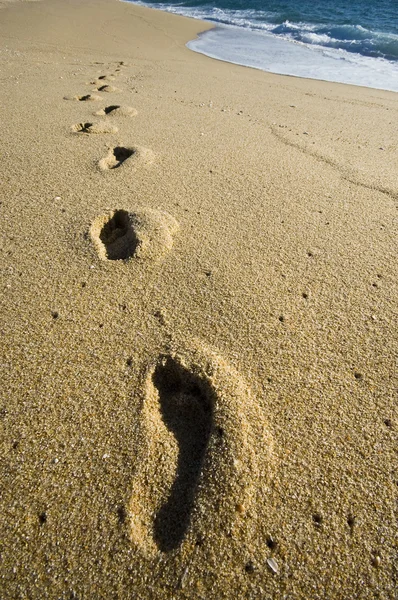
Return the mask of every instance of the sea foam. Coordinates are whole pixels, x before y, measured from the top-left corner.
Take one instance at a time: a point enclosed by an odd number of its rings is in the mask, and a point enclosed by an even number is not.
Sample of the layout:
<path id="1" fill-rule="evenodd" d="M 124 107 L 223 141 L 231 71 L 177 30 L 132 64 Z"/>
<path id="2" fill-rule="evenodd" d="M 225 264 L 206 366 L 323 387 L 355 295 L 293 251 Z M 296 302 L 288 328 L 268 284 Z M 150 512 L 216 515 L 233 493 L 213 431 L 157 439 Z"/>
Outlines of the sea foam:
<path id="1" fill-rule="evenodd" d="M 366 56 L 348 51 L 342 48 L 335 48 L 332 44 L 321 45 L 316 37 L 319 34 L 312 34 L 311 44 L 279 37 L 266 31 L 254 31 L 240 27 L 220 25 L 199 35 L 197 39 L 190 41 L 187 45 L 190 49 L 214 58 L 279 74 L 350 84 L 398 92 L 398 63 L 381 58 Z"/>

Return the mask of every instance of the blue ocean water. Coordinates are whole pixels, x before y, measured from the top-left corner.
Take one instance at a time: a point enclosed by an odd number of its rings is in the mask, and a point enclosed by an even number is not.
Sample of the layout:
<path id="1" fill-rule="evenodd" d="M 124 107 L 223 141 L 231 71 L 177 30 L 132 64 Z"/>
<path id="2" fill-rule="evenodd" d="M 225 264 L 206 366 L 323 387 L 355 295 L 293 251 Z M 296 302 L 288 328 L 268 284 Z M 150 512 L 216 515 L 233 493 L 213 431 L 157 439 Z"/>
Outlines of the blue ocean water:
<path id="1" fill-rule="evenodd" d="M 273 72 L 360 85 L 398 91 L 398 0 L 174 0 L 164 2 L 134 0 L 139 4 L 212 22 L 216 25 L 215 29 L 204 33 L 188 44 L 189 48 L 216 58 Z"/>

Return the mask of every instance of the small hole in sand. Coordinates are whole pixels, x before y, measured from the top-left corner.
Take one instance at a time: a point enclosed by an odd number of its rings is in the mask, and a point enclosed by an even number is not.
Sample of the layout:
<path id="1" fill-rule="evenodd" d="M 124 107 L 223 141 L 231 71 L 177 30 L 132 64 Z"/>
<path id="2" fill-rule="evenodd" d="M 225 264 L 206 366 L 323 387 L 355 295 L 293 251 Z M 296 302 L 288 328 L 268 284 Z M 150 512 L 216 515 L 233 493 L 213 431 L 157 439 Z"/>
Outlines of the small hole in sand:
<path id="1" fill-rule="evenodd" d="M 323 522 L 323 518 L 321 514 L 319 513 L 315 513 L 313 516 L 313 522 L 318 526 L 322 524 Z"/>
<path id="2" fill-rule="evenodd" d="M 387 419 L 384 420 L 384 423 L 387 427 L 391 427 L 392 426 L 392 422 L 391 420 L 387 418 Z"/>
<path id="3" fill-rule="evenodd" d="M 124 260 L 130 258 L 135 252 L 138 242 L 129 218 L 128 212 L 124 210 L 117 210 L 112 217 L 103 227 L 99 236 L 101 241 L 105 247 L 108 260 Z M 126 305 L 123 305 L 123 310 L 126 310 Z"/>
<path id="4" fill-rule="evenodd" d="M 279 317 L 279 321 L 283 323 L 285 320 L 284 316 L 282 315 L 280 316 Z"/>
<path id="5" fill-rule="evenodd" d="M 19 441 L 14 441 L 12 445 L 13 450 L 14 449 L 17 449 L 19 446 Z"/>
<path id="6" fill-rule="evenodd" d="M 127 513 L 125 508 L 124 505 L 120 505 L 119 507 L 118 505 L 117 512 L 118 520 L 120 524 L 124 524 L 126 520 L 127 516 Z"/>
<path id="7" fill-rule="evenodd" d="M 357 372 L 355 372 L 354 375 L 355 379 L 359 381 L 363 380 L 363 375 L 361 373 Z"/>
<path id="8" fill-rule="evenodd" d="M 304 299 L 308 299 L 308 294 L 307 293 L 303 293 L 302 296 Z"/>
<path id="9" fill-rule="evenodd" d="M 275 547 L 276 549 L 277 543 L 271 536 L 267 536 L 266 541 L 267 547 L 274 551 Z"/>
<path id="10" fill-rule="evenodd" d="M 245 568 L 246 573 L 251 574 L 253 573 L 255 569 L 253 564 L 252 561 L 248 561 L 250 562 L 246 563 Z"/>
<path id="11" fill-rule="evenodd" d="M 56 311 L 52 311 L 52 313 L 51 313 L 54 320 L 57 319 L 58 319 L 59 315 L 60 314 Z"/>
<path id="12" fill-rule="evenodd" d="M 355 516 L 354 516 L 350 514 L 347 518 L 347 523 L 352 530 L 355 524 L 355 520 L 356 522 Z"/>
<path id="13" fill-rule="evenodd" d="M 127 366 L 131 367 L 133 363 L 133 361 L 131 357 L 129 357 L 126 361 Z"/>
<path id="14" fill-rule="evenodd" d="M 46 512 L 41 512 L 38 517 L 40 525 L 44 525 L 47 521 L 47 516 Z"/>

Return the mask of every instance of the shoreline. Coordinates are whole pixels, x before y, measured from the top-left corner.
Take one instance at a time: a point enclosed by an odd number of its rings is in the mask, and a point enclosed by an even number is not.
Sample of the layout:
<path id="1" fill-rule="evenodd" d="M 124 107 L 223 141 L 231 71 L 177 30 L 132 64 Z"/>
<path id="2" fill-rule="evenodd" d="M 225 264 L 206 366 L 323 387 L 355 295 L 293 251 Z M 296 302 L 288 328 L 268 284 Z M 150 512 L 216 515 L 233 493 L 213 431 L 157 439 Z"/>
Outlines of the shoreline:
<path id="1" fill-rule="evenodd" d="M 185 47 L 206 23 L 117 0 L 46 0 L 2 6 L 0 26 L 1 103 L 4 115 L 1 151 L 1 357 L 3 386 L 0 395 L 2 466 L 0 587 L 5 598 L 97 598 L 188 599 L 279 598 L 285 595 L 293 599 L 392 598 L 396 587 L 396 434 L 398 423 L 396 393 L 397 203 L 395 126 L 398 109 L 394 92 L 272 74 L 208 58 Z"/>
<path id="2" fill-rule="evenodd" d="M 275 74 L 310 79 L 387 91 L 398 92 L 398 85 L 392 85 L 398 77 L 398 66 L 387 60 L 380 62 L 380 59 L 367 57 L 358 54 L 346 52 L 344 57 L 332 48 L 317 46 L 313 46 L 274 35 L 270 32 L 218 21 L 213 19 L 204 20 L 199 17 L 152 6 L 149 7 L 154 10 L 160 10 L 166 14 L 183 16 L 212 25 L 198 33 L 196 38 L 187 42 L 187 47 L 210 58 Z M 328 56 L 323 55 L 325 51 L 336 52 Z M 144 4 L 136 3 L 136 5 L 146 8 Z M 128 4 L 129 0 L 119 0 Z M 239 51 L 234 51 L 237 44 Z"/>

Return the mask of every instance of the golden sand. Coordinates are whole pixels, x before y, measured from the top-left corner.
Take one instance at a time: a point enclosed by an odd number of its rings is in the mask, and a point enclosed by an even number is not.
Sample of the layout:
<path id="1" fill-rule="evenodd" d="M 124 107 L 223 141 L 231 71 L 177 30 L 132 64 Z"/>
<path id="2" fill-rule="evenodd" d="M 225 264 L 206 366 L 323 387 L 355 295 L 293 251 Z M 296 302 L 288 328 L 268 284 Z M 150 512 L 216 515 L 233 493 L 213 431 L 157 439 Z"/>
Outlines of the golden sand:
<path id="1" fill-rule="evenodd" d="M 2 381 L 0 403 L 1 443 L 0 598 L 285 599 L 395 598 L 397 583 L 397 259 L 397 93 L 273 75 L 216 61 L 189 51 L 184 44 L 209 25 L 114 0 L 44 0 L 40 2 L 3 2 L 0 16 L 1 122 L 1 323 Z"/>

